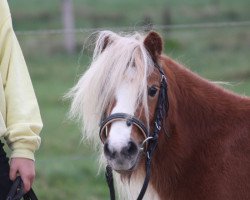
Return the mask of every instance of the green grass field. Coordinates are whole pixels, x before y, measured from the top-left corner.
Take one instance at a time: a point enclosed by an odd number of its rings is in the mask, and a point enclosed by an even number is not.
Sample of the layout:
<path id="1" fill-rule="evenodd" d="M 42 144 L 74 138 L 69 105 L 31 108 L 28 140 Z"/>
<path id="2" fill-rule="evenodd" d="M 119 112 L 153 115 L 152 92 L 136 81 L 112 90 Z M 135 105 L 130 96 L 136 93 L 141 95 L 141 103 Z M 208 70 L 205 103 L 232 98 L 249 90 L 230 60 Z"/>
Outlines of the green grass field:
<path id="1" fill-rule="evenodd" d="M 104 180 L 102 170 L 98 176 L 98 168 L 96 152 L 84 143 L 81 142 L 81 135 L 78 126 L 67 119 L 66 115 L 69 105 L 68 101 L 63 101 L 63 95 L 75 84 L 77 79 L 87 66 L 92 53 L 84 50 L 81 56 L 81 48 L 88 34 L 83 34 L 77 34 L 78 49 L 76 54 L 70 56 L 64 53 L 62 45 L 63 35 L 17 35 L 24 52 L 39 103 L 44 124 L 44 128 L 42 132 L 42 145 L 36 156 L 37 176 L 34 188 L 41 200 L 67 200 L 71 199 L 82 200 L 99 200 L 108 199 L 108 189 Z M 173 58 L 183 63 L 189 68 L 210 80 L 230 82 L 229 89 L 244 95 L 250 95 L 250 27 L 228 27 L 223 28 L 197 29 L 187 29 L 166 31 L 158 30 L 163 36 L 165 40 L 165 48 L 164 52 Z M 199 1 L 194 0 L 186 1 L 174 0 L 166 2 L 162 0 L 150 1 L 151 0 L 139 1 L 130 0 L 122 1 L 108 0 L 104 2 L 100 0 L 75 0 L 76 27 L 83 28 L 137 26 L 145 23 L 145 18 L 149 18 L 154 24 L 165 24 L 164 13 L 170 9 L 172 24 L 213 22 L 220 21 L 237 21 L 250 19 L 249 6 L 249 0 L 241 0 L 237 1 L 229 0 L 213 1 L 215 0 Z M 47 0 L 40 1 L 34 0 L 9 1 L 13 16 L 14 26 L 16 31 L 51 29 L 61 28 L 60 15 L 60 0 L 51 1 Z"/>

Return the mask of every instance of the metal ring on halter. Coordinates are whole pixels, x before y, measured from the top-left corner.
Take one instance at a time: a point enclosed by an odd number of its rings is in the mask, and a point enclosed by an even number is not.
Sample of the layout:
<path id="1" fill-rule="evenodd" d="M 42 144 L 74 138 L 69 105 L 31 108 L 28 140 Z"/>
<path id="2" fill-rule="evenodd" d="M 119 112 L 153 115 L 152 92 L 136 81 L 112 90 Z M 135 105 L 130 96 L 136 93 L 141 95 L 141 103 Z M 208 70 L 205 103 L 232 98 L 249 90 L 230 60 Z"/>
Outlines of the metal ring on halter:
<path id="1" fill-rule="evenodd" d="M 148 131 L 143 122 L 131 115 L 124 113 L 114 113 L 109 116 L 101 122 L 100 127 L 99 135 L 102 142 L 103 144 L 108 136 L 108 125 L 109 125 L 116 121 L 126 121 L 128 126 L 133 125 L 135 125 L 142 133 L 144 138 L 148 138 Z M 105 133 L 104 131 L 105 129 Z"/>
<path id="2" fill-rule="evenodd" d="M 140 149 L 142 152 L 144 149 L 144 148 L 145 143 L 147 147 L 148 140 L 150 140 L 154 138 L 151 136 L 148 137 L 142 142 Z"/>
<path id="3" fill-rule="evenodd" d="M 167 80 L 166 76 L 163 74 L 161 76 L 161 83 L 164 79 L 165 83 Z"/>

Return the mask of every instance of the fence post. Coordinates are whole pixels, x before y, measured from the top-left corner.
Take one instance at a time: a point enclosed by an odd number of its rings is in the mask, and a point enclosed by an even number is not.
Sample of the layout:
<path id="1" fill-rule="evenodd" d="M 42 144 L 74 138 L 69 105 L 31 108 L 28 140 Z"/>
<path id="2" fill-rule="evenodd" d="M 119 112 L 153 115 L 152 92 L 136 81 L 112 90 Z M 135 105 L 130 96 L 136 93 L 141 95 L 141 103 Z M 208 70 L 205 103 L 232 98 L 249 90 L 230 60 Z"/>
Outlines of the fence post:
<path id="1" fill-rule="evenodd" d="M 62 19 L 64 34 L 64 47 L 68 54 L 72 54 L 75 52 L 76 48 L 76 42 L 74 30 L 75 29 L 75 25 L 73 9 L 72 0 L 62 0 Z"/>

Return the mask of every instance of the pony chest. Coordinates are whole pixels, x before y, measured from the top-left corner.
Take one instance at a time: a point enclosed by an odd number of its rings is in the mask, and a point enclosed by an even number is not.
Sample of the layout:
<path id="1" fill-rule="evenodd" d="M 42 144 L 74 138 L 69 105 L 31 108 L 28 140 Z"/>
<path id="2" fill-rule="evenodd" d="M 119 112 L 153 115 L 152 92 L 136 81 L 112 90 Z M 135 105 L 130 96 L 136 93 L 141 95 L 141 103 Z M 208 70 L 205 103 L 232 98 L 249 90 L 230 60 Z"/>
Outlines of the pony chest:
<path id="1" fill-rule="evenodd" d="M 142 176 L 137 175 L 135 176 L 131 176 L 130 180 L 125 179 L 125 180 L 121 178 L 121 177 L 119 174 L 115 173 L 114 175 L 116 183 L 116 185 L 118 196 L 120 200 L 136 200 L 139 194 L 142 187 L 144 181 L 144 177 Z M 153 188 L 152 184 L 149 183 L 147 190 L 144 197 L 143 196 L 143 200 L 161 200 L 155 189 Z M 169 200 L 165 198 L 164 198 L 164 200 Z"/>

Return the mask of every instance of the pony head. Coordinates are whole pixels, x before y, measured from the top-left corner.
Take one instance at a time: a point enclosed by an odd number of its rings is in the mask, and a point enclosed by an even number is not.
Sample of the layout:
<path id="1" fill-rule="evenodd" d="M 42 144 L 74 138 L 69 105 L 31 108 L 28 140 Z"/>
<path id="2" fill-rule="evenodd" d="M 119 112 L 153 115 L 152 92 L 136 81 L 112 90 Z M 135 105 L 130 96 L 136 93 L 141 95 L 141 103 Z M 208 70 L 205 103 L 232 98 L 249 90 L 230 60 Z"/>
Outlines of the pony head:
<path id="1" fill-rule="evenodd" d="M 115 170 L 122 173 L 134 170 L 139 164 L 146 146 L 146 142 L 153 125 L 156 107 L 160 89 L 161 77 L 158 70 L 155 66 L 159 61 L 162 50 L 162 41 L 159 35 L 155 32 L 151 32 L 145 36 L 137 34 L 122 36 L 108 31 L 104 31 L 99 33 L 93 55 L 93 59 L 89 68 L 80 79 L 74 88 L 70 91 L 69 96 L 72 97 L 71 111 L 71 115 L 79 119 L 82 123 L 83 132 L 85 137 L 99 146 L 103 153 L 109 165 Z"/>
<path id="2" fill-rule="evenodd" d="M 104 31 L 99 34 L 96 43 L 92 61 L 87 71 L 83 74 L 74 88 L 70 91 L 69 95 L 72 99 L 71 110 L 71 115 L 81 121 L 84 137 L 98 146 L 101 151 L 101 161 L 107 162 L 115 170 L 121 174 L 114 173 L 121 199 L 135 199 L 137 194 L 139 200 L 145 194 L 144 199 L 156 200 L 163 199 L 229 199 L 236 196 L 240 199 L 250 199 L 250 190 L 249 171 L 250 167 L 249 163 L 250 98 L 236 95 L 202 78 L 167 56 L 162 55 L 162 40 L 157 33 L 151 32 L 145 36 L 139 34 L 127 35 L 119 35 L 112 32 Z M 169 140 L 163 135 L 163 129 L 172 135 Z M 153 158 L 151 153 L 150 149 L 156 149 Z M 150 186 L 145 193 L 146 186 Z M 142 185 L 141 191 L 138 186 Z"/>

